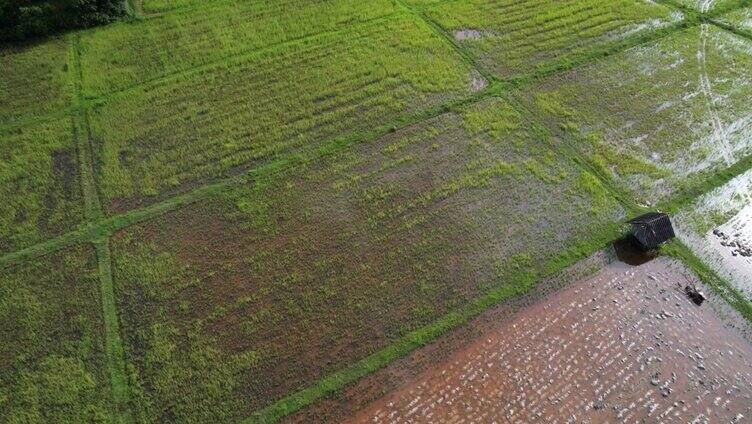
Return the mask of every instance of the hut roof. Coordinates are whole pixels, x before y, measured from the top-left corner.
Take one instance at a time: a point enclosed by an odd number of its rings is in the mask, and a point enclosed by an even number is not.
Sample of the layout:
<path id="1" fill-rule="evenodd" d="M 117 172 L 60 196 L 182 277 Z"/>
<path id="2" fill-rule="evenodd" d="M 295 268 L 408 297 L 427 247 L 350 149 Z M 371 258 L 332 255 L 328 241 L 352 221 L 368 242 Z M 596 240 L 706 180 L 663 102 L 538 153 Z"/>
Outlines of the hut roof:
<path id="1" fill-rule="evenodd" d="M 653 249 L 657 247 L 661 244 L 675 237 L 673 227 L 667 214 L 658 212 L 651 212 L 640 216 L 630 221 L 632 225 L 632 233 L 637 240 L 645 249 Z"/>

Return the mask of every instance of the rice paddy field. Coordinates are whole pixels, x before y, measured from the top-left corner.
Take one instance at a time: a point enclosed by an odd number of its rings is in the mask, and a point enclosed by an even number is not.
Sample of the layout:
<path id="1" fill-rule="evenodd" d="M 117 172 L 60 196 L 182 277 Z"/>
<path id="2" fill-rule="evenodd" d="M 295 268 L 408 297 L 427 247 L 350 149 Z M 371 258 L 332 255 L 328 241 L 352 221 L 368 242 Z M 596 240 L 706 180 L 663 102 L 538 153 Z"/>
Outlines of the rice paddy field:
<path id="1" fill-rule="evenodd" d="M 366 416 L 355 413 L 400 387 L 438 361 L 461 347 L 457 334 L 481 319 L 558 290 L 554 282 L 627 233 L 629 219 L 654 208 L 671 213 L 679 237 L 661 250 L 733 315 L 742 334 L 752 318 L 748 256 L 752 158 L 752 31 L 748 1 L 542 0 L 283 0 L 142 0 L 131 2 L 132 15 L 113 24 L 0 48 L 0 423 L 78 423 L 333 422 Z M 698 314 L 697 326 L 718 321 L 709 309 Z M 651 273 L 620 268 L 628 282 Z M 742 410 L 715 415 L 735 419 Z M 659 282 L 644 286 L 662 294 Z"/>

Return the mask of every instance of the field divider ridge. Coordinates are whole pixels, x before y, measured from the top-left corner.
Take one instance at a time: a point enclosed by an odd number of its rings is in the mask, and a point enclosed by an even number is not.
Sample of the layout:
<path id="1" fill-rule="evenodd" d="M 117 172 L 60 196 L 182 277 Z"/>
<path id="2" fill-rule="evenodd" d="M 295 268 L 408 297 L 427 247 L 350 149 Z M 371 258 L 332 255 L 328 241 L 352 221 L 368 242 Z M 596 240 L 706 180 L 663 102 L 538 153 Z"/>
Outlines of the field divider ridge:
<path id="1" fill-rule="evenodd" d="M 721 21 L 716 18 L 709 18 L 707 22 L 721 29 L 731 33 L 735 35 L 746 39 L 752 41 L 752 31 L 744 30 L 739 28 L 734 25 L 726 23 Z"/>
<path id="2" fill-rule="evenodd" d="M 237 184 L 247 183 L 251 184 L 256 176 L 267 176 L 277 174 L 336 153 L 357 144 L 368 142 L 403 128 L 431 119 L 459 108 L 479 102 L 493 95 L 503 88 L 496 85 L 490 85 L 485 90 L 427 109 L 419 113 L 397 119 L 373 129 L 356 132 L 347 136 L 334 139 L 319 146 L 289 154 L 282 154 L 244 172 L 240 175 L 224 178 L 216 182 L 200 186 L 153 204 L 112 216 L 102 218 L 94 222 L 87 222 L 71 232 L 11 253 L 0 256 L 0 269 L 77 244 L 91 242 L 111 235 L 115 232 L 136 224 L 152 219 L 190 204 L 212 197 Z"/>
<path id="3" fill-rule="evenodd" d="M 134 421 L 129 407 L 130 401 L 130 390 L 126 364 L 125 353 L 120 332 L 119 321 L 112 274 L 112 265 L 109 242 L 109 238 L 101 238 L 93 241 L 96 253 L 98 265 L 105 332 L 107 365 L 109 372 L 111 393 L 114 408 L 112 412 L 115 423 L 130 423 Z"/>
<path id="4" fill-rule="evenodd" d="M 81 52 L 80 35 L 76 34 L 72 38 L 74 78 L 74 90 L 73 135 L 76 148 L 80 181 L 84 203 L 86 222 L 94 222 L 100 220 L 103 216 L 99 192 L 96 181 L 94 165 L 94 153 L 93 140 L 89 123 L 88 111 L 82 95 L 83 75 L 80 56 Z"/>

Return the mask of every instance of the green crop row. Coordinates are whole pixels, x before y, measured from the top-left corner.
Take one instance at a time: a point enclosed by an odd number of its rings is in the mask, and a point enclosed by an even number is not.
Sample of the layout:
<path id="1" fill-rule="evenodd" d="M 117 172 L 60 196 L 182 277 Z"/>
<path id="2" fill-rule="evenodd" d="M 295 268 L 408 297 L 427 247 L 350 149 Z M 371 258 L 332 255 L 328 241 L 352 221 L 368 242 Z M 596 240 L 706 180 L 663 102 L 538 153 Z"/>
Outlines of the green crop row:
<path id="1" fill-rule="evenodd" d="M 468 92 L 470 69 L 435 35 L 421 24 L 404 17 L 355 28 L 346 34 L 299 42 L 282 51 L 256 54 L 153 86 L 146 86 L 125 92 L 93 108 L 91 115 L 91 127 L 99 149 L 100 188 L 106 202 L 158 195 L 195 181 L 224 175 L 235 167 L 257 161 L 304 146 L 311 146 L 414 113 Z"/>
<path id="2" fill-rule="evenodd" d="M 363 3 L 356 0 L 252 1 L 217 1 L 204 9 L 179 11 L 135 22 L 124 22 L 82 34 L 82 67 L 84 72 L 83 93 L 86 97 L 95 97 L 157 79 L 161 77 L 230 58 L 259 49 L 269 49 L 279 44 L 322 33 L 343 30 L 350 26 L 392 14 L 396 11 L 390 0 L 376 0 Z"/>

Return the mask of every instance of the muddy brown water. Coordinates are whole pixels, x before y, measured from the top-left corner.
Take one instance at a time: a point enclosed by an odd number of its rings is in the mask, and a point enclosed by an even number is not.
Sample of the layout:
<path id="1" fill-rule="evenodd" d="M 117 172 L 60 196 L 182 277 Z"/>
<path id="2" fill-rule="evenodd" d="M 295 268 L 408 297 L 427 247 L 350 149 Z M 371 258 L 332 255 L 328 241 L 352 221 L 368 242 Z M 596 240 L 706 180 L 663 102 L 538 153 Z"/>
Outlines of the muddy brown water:
<path id="1" fill-rule="evenodd" d="M 350 419 L 355 423 L 441 422 L 446 423 L 480 422 L 752 422 L 752 345 L 718 316 L 713 300 L 698 308 L 678 289 L 689 283 L 698 284 L 683 266 L 668 259 L 659 258 L 636 267 L 617 262 L 609 265 L 592 278 L 585 279 L 519 313 L 467 346 L 458 350 L 444 363 L 419 375 L 407 385 L 375 402 Z"/>

